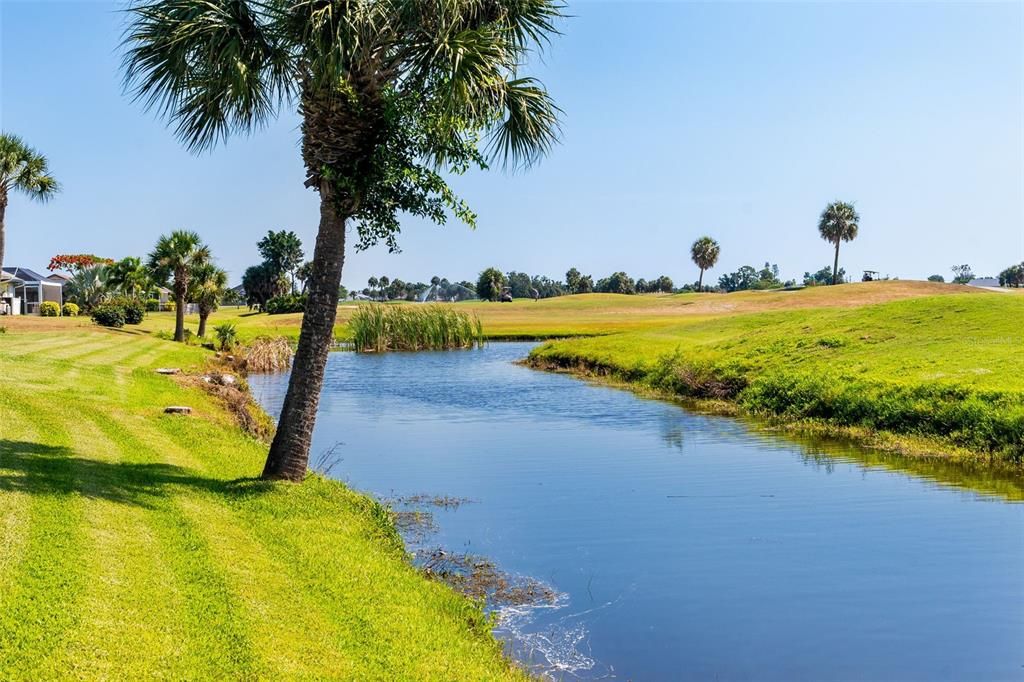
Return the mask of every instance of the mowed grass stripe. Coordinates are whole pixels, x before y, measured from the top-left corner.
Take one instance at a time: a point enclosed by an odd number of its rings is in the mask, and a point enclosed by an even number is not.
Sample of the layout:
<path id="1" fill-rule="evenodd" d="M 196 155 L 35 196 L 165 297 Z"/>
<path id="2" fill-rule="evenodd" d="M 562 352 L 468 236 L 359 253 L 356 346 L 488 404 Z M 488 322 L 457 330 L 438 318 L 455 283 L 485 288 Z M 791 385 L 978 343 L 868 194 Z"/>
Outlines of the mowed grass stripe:
<path id="1" fill-rule="evenodd" d="M 24 472 L 7 460 L 18 442 L 33 442 L 38 434 L 32 425 L 9 406 L 11 395 L 0 391 L 0 424 L 4 425 L 0 438 L 0 595 L 6 591 L 13 575 L 13 568 L 21 558 L 27 540 L 28 522 L 32 497 L 23 484 Z"/>
<path id="2" fill-rule="evenodd" d="M 0 440 L 0 457 L 6 469 L 17 471 L 18 477 L 7 479 L 10 485 L 24 490 L 32 496 L 28 523 L 29 529 L 19 561 L 12 568 L 9 584 L 0 597 L 0 671 L 13 678 L 47 679 L 57 675 L 67 633 L 74 627 L 80 612 L 81 597 L 88 577 L 83 556 L 86 544 L 79 486 L 81 472 L 76 470 L 69 434 L 61 427 L 60 415 L 48 408 L 45 401 L 20 396 L 13 417 L 29 421 L 43 419 L 49 426 L 39 439 L 43 442 Z"/>
<path id="3" fill-rule="evenodd" d="M 178 654 L 189 633 L 179 614 L 183 604 L 149 520 L 152 511 L 148 501 L 131 482 L 128 472 L 132 465 L 124 450 L 105 435 L 94 419 L 84 418 L 78 421 L 78 434 L 90 443 L 89 466 L 95 470 L 99 485 L 84 502 L 89 548 L 86 557 L 89 572 L 78 627 L 71 633 L 61 668 L 69 675 L 93 679 L 104 678 L 181 677 L 186 671 L 177 667 Z M 129 640 L 121 636 L 126 630 L 133 634 Z"/>
<path id="4" fill-rule="evenodd" d="M 176 586 L 176 613 L 183 621 L 188 635 L 181 643 L 184 669 L 204 677 L 221 677 L 232 671 L 242 676 L 258 676 L 266 669 L 251 641 L 251 629 L 237 594 L 229 587 L 225 570 L 214 559 L 210 546 L 219 539 L 205 532 L 206 520 L 185 514 L 182 505 L 190 507 L 189 499 L 203 494 L 208 487 L 218 485 L 217 480 L 203 478 L 194 470 L 168 462 L 167 449 L 163 447 L 153 448 L 152 427 L 139 427 L 138 420 L 126 419 L 130 427 L 108 415 L 94 415 L 93 420 L 100 429 L 124 454 L 120 483 L 130 496 L 128 502 L 145 506 L 149 510 L 147 522 L 160 547 L 160 554 L 170 574 L 166 577 Z"/>

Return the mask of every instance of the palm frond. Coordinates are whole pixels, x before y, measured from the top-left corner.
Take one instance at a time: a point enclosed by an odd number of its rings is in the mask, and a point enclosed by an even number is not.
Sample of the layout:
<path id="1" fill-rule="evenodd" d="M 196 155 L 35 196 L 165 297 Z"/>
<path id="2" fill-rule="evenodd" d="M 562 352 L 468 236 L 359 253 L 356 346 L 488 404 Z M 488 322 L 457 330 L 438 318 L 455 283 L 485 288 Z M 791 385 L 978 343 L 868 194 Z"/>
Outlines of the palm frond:
<path id="1" fill-rule="evenodd" d="M 521 78 L 506 83 L 503 101 L 504 117 L 492 131 L 489 150 L 492 159 L 499 161 L 507 168 L 521 168 L 531 166 L 549 151 L 560 139 L 559 115 L 563 112 L 555 104 L 545 89 L 533 78 Z"/>
<path id="2" fill-rule="evenodd" d="M 169 118 L 175 127 L 175 133 L 190 150 L 202 151 L 225 139 L 231 132 L 248 132 L 262 126 L 273 116 L 292 89 L 290 53 L 278 43 L 266 24 L 267 4 L 255 0 L 158 0 L 138 3 L 131 7 L 132 19 L 123 37 L 125 88 L 137 101 Z"/>

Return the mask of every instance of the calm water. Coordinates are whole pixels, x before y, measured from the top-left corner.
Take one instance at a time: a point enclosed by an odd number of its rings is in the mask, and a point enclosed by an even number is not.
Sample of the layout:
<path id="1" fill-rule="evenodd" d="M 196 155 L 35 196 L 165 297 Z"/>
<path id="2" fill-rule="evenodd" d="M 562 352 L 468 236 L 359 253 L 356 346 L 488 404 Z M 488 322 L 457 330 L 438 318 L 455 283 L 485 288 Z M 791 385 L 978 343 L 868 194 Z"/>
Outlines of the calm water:
<path id="1" fill-rule="evenodd" d="M 504 570 L 541 579 L 563 595 L 554 607 L 507 613 L 502 634 L 516 653 L 558 679 L 973 680 L 1024 679 L 1024 505 L 882 466 L 869 466 L 848 448 L 812 446 L 761 433 L 736 420 L 698 415 L 668 404 L 511 364 L 528 353 L 530 344 L 494 344 L 481 351 L 383 355 L 331 354 L 313 452 L 339 445 L 336 475 L 357 488 L 385 497 L 436 493 L 475 499 L 474 503 L 434 514 L 440 530 L 430 542 L 494 558 Z M 287 376 L 250 377 L 256 397 L 274 414 L 279 409 Z"/>

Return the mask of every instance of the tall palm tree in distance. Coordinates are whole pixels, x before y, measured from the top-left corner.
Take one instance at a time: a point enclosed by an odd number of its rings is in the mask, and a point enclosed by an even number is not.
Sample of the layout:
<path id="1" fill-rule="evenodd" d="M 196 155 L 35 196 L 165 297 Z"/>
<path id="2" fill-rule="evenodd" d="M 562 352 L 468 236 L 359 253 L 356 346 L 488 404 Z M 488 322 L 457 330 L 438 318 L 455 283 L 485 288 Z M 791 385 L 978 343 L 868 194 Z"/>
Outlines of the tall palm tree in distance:
<path id="1" fill-rule="evenodd" d="M 821 238 L 835 245 L 835 255 L 832 276 L 832 285 L 838 284 L 839 279 L 839 253 L 841 241 L 851 241 L 857 237 L 860 217 L 851 203 L 835 201 L 827 206 L 820 216 L 818 227 Z"/>
<path id="2" fill-rule="evenodd" d="M 476 216 L 446 183 L 442 174 L 486 167 L 488 157 L 518 167 L 530 165 L 558 140 L 558 110 L 540 83 L 519 73 L 529 58 L 557 32 L 554 23 L 563 15 L 560 0 L 140 0 L 133 4 L 124 43 L 126 85 L 134 96 L 169 119 L 181 141 L 192 151 L 205 150 L 234 133 L 246 133 L 263 126 L 284 107 L 295 108 L 301 119 L 301 146 L 306 186 L 319 193 L 320 219 L 299 342 L 276 434 L 263 473 L 264 478 L 302 480 L 307 473 L 309 449 L 327 357 L 332 341 L 348 223 L 355 228 L 360 249 L 381 241 L 396 251 L 400 212 L 443 224 L 450 214 L 472 226 Z"/>
<path id="3" fill-rule="evenodd" d="M 720 246 L 715 240 L 708 236 L 703 236 L 696 240 L 691 247 L 691 257 L 694 263 L 699 267 L 700 271 L 698 286 L 698 291 L 702 291 L 703 275 L 705 271 L 711 268 L 716 264 L 720 254 Z"/>
<path id="4" fill-rule="evenodd" d="M 47 159 L 41 154 L 27 145 L 17 136 L 0 132 L 0 266 L 2 266 L 5 252 L 5 215 L 11 191 L 19 192 L 33 199 L 44 202 L 52 198 L 60 189 L 59 185 L 49 172 Z"/>
<path id="5" fill-rule="evenodd" d="M 228 277 L 226 272 L 212 264 L 207 262 L 201 264 L 194 268 L 190 274 L 189 293 L 188 300 L 196 304 L 198 308 L 199 317 L 198 336 L 205 338 L 208 316 L 218 308 L 227 289 Z"/>
<path id="6" fill-rule="evenodd" d="M 184 321 L 185 309 L 188 296 L 191 273 L 199 266 L 209 262 L 211 255 L 208 247 L 203 244 L 198 234 L 191 231 L 178 230 L 160 237 L 154 249 L 149 255 L 147 264 L 152 273 L 155 281 L 163 285 L 172 280 L 172 287 L 175 298 L 175 308 L 176 316 L 174 341 L 184 342 Z"/>

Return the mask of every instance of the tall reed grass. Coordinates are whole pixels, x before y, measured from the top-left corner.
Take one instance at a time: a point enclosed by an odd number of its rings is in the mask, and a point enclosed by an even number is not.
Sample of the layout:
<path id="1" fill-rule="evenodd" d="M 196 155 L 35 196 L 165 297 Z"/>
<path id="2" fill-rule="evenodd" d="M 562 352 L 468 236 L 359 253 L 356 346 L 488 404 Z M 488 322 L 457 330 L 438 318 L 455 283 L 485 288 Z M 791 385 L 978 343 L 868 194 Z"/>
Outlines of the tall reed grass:
<path id="1" fill-rule="evenodd" d="M 478 316 L 440 305 L 399 305 L 387 306 L 372 304 L 359 307 L 348 321 L 354 347 L 357 352 L 415 351 L 422 350 L 443 350 L 474 347 L 483 345 L 484 339 L 482 326 Z"/>
<path id="2" fill-rule="evenodd" d="M 294 353 L 286 338 L 280 337 L 259 337 L 248 343 L 245 349 L 244 360 L 246 370 L 252 372 L 275 372 L 284 371 L 289 368 Z"/>

